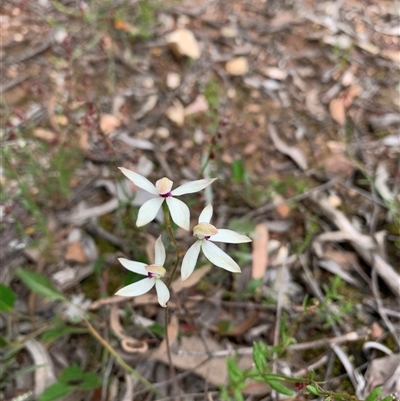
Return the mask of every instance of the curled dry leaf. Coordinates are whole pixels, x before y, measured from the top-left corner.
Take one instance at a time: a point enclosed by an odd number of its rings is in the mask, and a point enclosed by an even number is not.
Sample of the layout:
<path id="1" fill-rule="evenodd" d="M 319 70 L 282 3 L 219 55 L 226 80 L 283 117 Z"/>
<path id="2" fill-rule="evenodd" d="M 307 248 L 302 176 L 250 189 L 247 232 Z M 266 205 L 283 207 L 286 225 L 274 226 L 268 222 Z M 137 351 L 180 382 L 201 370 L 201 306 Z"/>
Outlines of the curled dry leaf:
<path id="1" fill-rule="evenodd" d="M 33 364 L 37 367 L 35 371 L 35 394 L 37 398 L 46 388 L 51 385 L 56 381 L 55 371 L 54 367 L 53 362 L 46 348 L 40 343 L 33 339 L 29 339 L 31 340 L 26 341 L 24 345 L 26 349 L 29 353 L 33 360 Z"/>
<path id="2" fill-rule="evenodd" d="M 119 316 L 119 311 L 118 306 L 114 304 L 110 311 L 110 326 L 113 331 L 120 340 L 121 341 L 121 345 L 124 350 L 129 353 L 145 353 L 148 349 L 148 344 L 145 342 L 134 338 L 126 334 L 123 328 L 120 323 Z"/>
<path id="3" fill-rule="evenodd" d="M 394 354 L 379 358 L 374 359 L 369 366 L 365 374 L 365 379 L 366 383 L 364 391 L 364 397 L 366 397 L 372 390 L 378 386 L 383 385 L 382 391 L 380 395 L 381 397 L 385 397 L 392 393 L 396 397 L 400 397 L 400 354 Z"/>
<path id="4" fill-rule="evenodd" d="M 298 148 L 289 146 L 280 139 L 275 128 L 273 124 L 268 124 L 269 134 L 271 138 L 276 149 L 282 153 L 290 157 L 302 170 L 306 170 L 308 168 L 308 164 L 306 159 L 302 151 Z"/>
<path id="5" fill-rule="evenodd" d="M 265 224 L 258 224 L 255 229 L 253 238 L 252 247 L 252 279 L 264 278 L 265 273 L 268 266 L 268 248 L 269 234 L 268 229 Z"/>
<path id="6" fill-rule="evenodd" d="M 153 110 L 156 105 L 158 100 L 158 96 L 156 95 L 151 95 L 151 97 L 150 95 L 145 103 L 144 103 L 139 111 L 133 115 L 133 119 L 135 120 L 139 120 L 143 118 L 145 116 L 152 110 Z"/>

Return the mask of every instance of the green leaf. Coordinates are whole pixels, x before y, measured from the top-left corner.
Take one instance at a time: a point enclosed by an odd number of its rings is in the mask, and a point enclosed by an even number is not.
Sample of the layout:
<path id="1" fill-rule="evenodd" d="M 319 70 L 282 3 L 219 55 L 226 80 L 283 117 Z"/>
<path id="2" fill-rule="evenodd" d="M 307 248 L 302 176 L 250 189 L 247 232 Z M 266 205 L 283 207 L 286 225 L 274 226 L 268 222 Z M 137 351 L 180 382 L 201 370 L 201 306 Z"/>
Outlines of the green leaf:
<path id="1" fill-rule="evenodd" d="M 228 357 L 227 360 L 228 373 L 229 377 L 232 381 L 232 382 L 237 383 L 243 380 L 243 372 L 233 359 L 230 357 Z"/>
<path id="2" fill-rule="evenodd" d="M 69 394 L 74 390 L 73 387 L 69 386 L 68 384 L 57 381 L 52 385 L 45 389 L 45 390 L 40 397 L 38 401 L 51 401 L 56 400 Z"/>
<path id="3" fill-rule="evenodd" d="M 79 384 L 79 389 L 84 390 L 90 390 L 98 388 L 101 384 L 100 380 L 95 373 L 89 372 L 85 373 L 83 378 L 83 382 L 80 386 Z"/>
<path id="4" fill-rule="evenodd" d="M 76 385 L 76 383 L 71 383 L 77 381 L 78 381 L 80 385 L 83 381 L 83 377 L 84 373 L 77 365 L 72 365 L 67 367 L 59 374 L 58 381 L 65 383 L 67 383 L 70 385 Z"/>
<path id="5" fill-rule="evenodd" d="M 282 394 L 286 395 L 291 396 L 295 394 L 292 390 L 282 384 L 279 381 L 269 380 L 267 382 L 270 386 L 273 389 Z"/>
<path id="6" fill-rule="evenodd" d="M 42 340 L 45 342 L 52 342 L 63 336 L 74 333 L 86 333 L 87 329 L 69 326 L 59 326 L 61 327 L 56 327 L 45 332 L 42 336 Z"/>
<path id="7" fill-rule="evenodd" d="M 236 401 L 244 401 L 244 398 L 240 390 L 238 389 L 234 389 L 233 394 L 234 392 L 234 397 Z"/>
<path id="8" fill-rule="evenodd" d="M 382 390 L 382 386 L 379 386 L 372 390 L 366 398 L 365 401 L 377 401 L 379 396 L 380 395 Z"/>
<path id="9" fill-rule="evenodd" d="M 1 335 L 0 336 L 0 348 L 7 346 L 8 343 L 6 339 Z"/>
<path id="10" fill-rule="evenodd" d="M 320 392 L 312 385 L 307 385 L 306 388 L 308 391 L 314 395 L 319 396 L 320 394 Z"/>
<path id="11" fill-rule="evenodd" d="M 266 360 L 265 355 L 263 351 L 263 347 L 262 344 L 258 343 L 254 343 L 253 348 L 253 359 L 257 369 L 260 374 L 261 374 L 265 371 L 266 365 Z"/>
<path id="12" fill-rule="evenodd" d="M 21 268 L 17 268 L 16 273 L 17 277 L 28 287 L 34 292 L 53 300 L 66 300 L 66 297 L 58 290 L 55 287 L 47 278 L 35 272 Z"/>
<path id="13" fill-rule="evenodd" d="M 237 183 L 243 181 L 245 173 L 245 169 L 241 160 L 235 160 L 231 165 L 233 176 L 233 180 Z"/>
<path id="14" fill-rule="evenodd" d="M 16 295 L 15 294 L 10 287 L 0 283 L 0 311 L 12 311 L 13 309 L 14 303 L 16 299 Z"/>
<path id="15" fill-rule="evenodd" d="M 390 395 L 387 396 L 380 401 L 395 401 L 395 400 L 394 396 Z"/>

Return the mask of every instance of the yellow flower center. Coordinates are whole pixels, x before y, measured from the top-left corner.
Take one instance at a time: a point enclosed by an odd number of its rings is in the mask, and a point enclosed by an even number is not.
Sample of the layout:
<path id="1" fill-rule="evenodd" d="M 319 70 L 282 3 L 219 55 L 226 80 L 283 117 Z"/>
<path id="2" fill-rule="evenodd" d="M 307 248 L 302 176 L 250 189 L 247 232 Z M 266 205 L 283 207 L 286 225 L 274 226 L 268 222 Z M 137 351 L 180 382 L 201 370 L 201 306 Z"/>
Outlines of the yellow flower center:
<path id="1" fill-rule="evenodd" d="M 144 268 L 148 271 L 148 277 L 150 278 L 154 278 L 159 279 L 165 276 L 166 270 L 164 267 L 157 265 L 149 265 Z"/>
<path id="2" fill-rule="evenodd" d="M 218 233 L 218 229 L 214 226 L 208 223 L 200 223 L 194 227 L 193 230 L 193 235 L 199 239 L 201 240 L 203 239 L 207 239 L 212 236 Z"/>

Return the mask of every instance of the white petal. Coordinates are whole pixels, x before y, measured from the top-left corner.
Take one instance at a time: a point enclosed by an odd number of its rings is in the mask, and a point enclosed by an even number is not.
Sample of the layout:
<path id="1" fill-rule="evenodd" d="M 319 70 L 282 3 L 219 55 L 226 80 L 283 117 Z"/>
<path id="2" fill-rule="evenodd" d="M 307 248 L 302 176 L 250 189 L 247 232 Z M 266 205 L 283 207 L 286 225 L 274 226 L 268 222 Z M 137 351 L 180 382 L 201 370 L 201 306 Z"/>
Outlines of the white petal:
<path id="1" fill-rule="evenodd" d="M 183 228 L 188 231 L 190 227 L 190 214 L 189 209 L 185 203 L 179 200 L 172 197 L 167 197 L 166 201 L 170 211 L 172 219 L 179 227 Z"/>
<path id="2" fill-rule="evenodd" d="M 179 196 L 184 194 L 193 193 L 197 192 L 205 188 L 216 180 L 218 178 L 213 178 L 215 179 L 205 179 L 188 182 L 178 187 L 171 192 L 172 196 Z"/>
<path id="3" fill-rule="evenodd" d="M 158 279 L 155 284 L 159 303 L 162 307 L 166 307 L 170 297 L 170 293 L 166 285 L 162 281 Z"/>
<path id="4" fill-rule="evenodd" d="M 192 273 L 195 267 L 199 254 L 201 247 L 202 241 L 196 241 L 188 250 L 185 255 L 182 262 L 181 271 L 181 277 L 182 281 L 186 280 Z"/>
<path id="5" fill-rule="evenodd" d="M 200 214 L 198 222 L 201 223 L 210 223 L 213 213 L 213 208 L 211 204 L 210 204 L 206 206 Z"/>
<path id="6" fill-rule="evenodd" d="M 241 270 L 237 263 L 217 246 L 209 241 L 204 241 L 202 247 L 203 252 L 207 259 L 215 265 L 231 272 L 237 272 L 235 273 L 241 272 Z"/>
<path id="7" fill-rule="evenodd" d="M 228 243 L 242 243 L 251 242 L 252 240 L 248 237 L 244 235 L 237 233 L 234 231 L 226 229 L 218 229 L 218 233 L 209 238 L 212 241 Z"/>
<path id="8" fill-rule="evenodd" d="M 154 198 L 147 201 L 140 207 L 136 224 L 139 227 L 143 226 L 147 224 L 153 220 L 156 216 L 160 208 L 162 203 L 165 199 L 161 197 L 156 197 L 158 198 Z"/>
<path id="9" fill-rule="evenodd" d="M 118 258 L 118 260 L 126 269 L 136 273 L 139 274 L 147 276 L 148 272 L 145 267 L 146 267 L 146 264 L 144 263 L 133 261 L 123 258 Z"/>
<path id="10" fill-rule="evenodd" d="M 155 244 L 155 263 L 153 264 L 160 266 L 164 266 L 166 255 L 165 248 L 163 244 L 160 236 L 156 241 Z"/>
<path id="11" fill-rule="evenodd" d="M 125 286 L 115 293 L 115 295 L 131 297 L 136 296 L 143 295 L 143 294 L 148 292 L 155 284 L 156 280 L 155 278 L 146 278 L 144 279 L 129 285 Z"/>
<path id="12" fill-rule="evenodd" d="M 146 178 L 128 169 L 121 167 L 119 167 L 119 168 L 123 174 L 137 186 L 143 189 L 152 194 L 157 195 L 158 195 L 158 192 L 155 186 Z"/>

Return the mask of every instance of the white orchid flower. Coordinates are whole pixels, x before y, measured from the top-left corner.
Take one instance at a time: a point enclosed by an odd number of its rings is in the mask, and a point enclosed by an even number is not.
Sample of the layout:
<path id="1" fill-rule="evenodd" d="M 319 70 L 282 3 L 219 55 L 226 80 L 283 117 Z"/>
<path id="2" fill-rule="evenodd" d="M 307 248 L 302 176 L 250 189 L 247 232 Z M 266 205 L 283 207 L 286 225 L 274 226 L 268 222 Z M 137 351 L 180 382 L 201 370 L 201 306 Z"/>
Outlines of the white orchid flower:
<path id="1" fill-rule="evenodd" d="M 165 308 L 170 297 L 170 293 L 165 283 L 161 280 L 164 276 L 166 272 L 165 268 L 163 266 L 165 262 L 166 256 L 165 248 L 161 240 L 161 236 L 156 240 L 155 247 L 155 263 L 151 265 L 147 265 L 144 263 L 133 261 L 123 258 L 118 259 L 121 264 L 127 269 L 138 274 L 148 276 L 144 279 L 126 286 L 117 291 L 115 295 L 130 297 L 142 295 L 150 290 L 151 290 L 155 285 L 159 304 Z"/>
<path id="2" fill-rule="evenodd" d="M 180 227 L 189 230 L 190 224 L 190 214 L 189 209 L 185 203 L 175 198 L 175 196 L 197 192 L 205 188 L 217 179 L 204 179 L 188 182 L 171 191 L 173 183 L 174 182 L 165 177 L 157 181 L 154 185 L 146 178 L 128 169 L 120 167 L 122 173 L 137 186 L 158 197 L 146 201 L 139 209 L 138 218 L 136 223 L 138 227 L 145 225 L 154 219 L 165 199 L 171 214 L 172 220 Z"/>
<path id="3" fill-rule="evenodd" d="M 199 224 L 193 228 L 193 235 L 198 239 L 189 249 L 183 258 L 181 270 L 181 278 L 183 282 L 190 276 L 194 269 L 201 249 L 206 258 L 215 265 L 231 272 L 241 272 L 239 265 L 229 256 L 211 241 L 230 243 L 244 243 L 253 241 L 249 237 L 239 234 L 234 231 L 226 229 L 218 229 L 210 223 L 213 212 L 213 208 L 210 203 L 201 213 L 199 217 Z"/>

